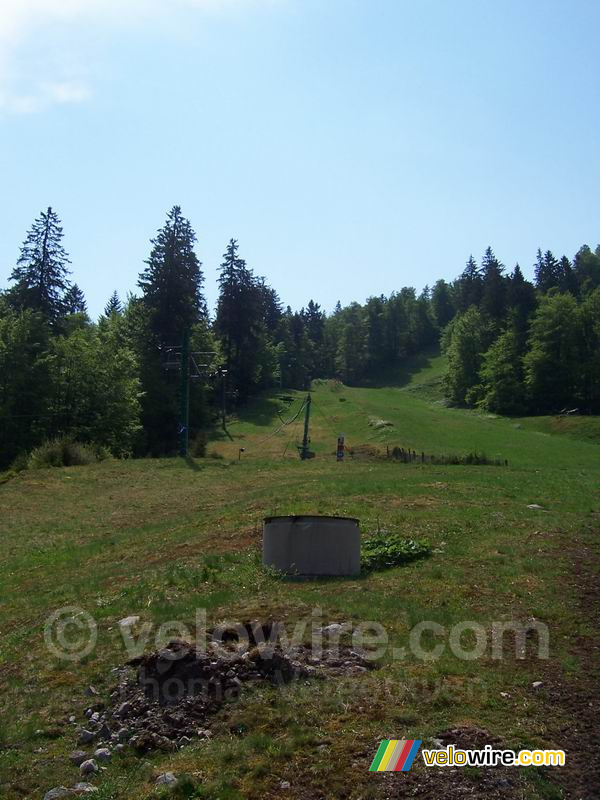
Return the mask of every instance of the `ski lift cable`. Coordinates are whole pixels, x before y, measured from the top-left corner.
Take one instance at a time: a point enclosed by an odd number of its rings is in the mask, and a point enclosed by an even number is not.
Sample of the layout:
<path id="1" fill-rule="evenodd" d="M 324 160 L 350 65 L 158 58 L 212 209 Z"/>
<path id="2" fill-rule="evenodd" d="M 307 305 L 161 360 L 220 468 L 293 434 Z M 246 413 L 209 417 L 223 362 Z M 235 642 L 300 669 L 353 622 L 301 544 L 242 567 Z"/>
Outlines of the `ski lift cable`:
<path id="1" fill-rule="evenodd" d="M 254 446 L 257 447 L 281 431 L 284 427 L 288 426 L 294 422 L 299 416 L 304 409 L 306 405 L 306 400 L 305 400 L 296 414 L 289 421 L 285 421 L 273 431 L 266 436 L 262 439 L 257 442 Z"/>

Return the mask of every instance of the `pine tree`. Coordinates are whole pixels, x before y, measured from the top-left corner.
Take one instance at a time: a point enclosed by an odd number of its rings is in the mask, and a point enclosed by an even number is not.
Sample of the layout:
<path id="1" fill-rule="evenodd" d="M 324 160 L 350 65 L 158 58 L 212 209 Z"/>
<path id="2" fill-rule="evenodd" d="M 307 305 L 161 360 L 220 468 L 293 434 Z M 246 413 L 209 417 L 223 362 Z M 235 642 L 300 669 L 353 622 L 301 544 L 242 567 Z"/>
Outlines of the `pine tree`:
<path id="1" fill-rule="evenodd" d="M 220 290 L 214 327 L 222 345 L 230 388 L 243 400 L 259 387 L 268 385 L 275 377 L 268 372 L 274 364 L 268 332 L 264 317 L 264 289 L 238 253 L 238 242 L 232 238 L 224 255 L 218 283 Z"/>
<path id="2" fill-rule="evenodd" d="M 540 249 L 538 249 L 535 267 L 535 274 L 536 288 L 541 292 L 545 294 L 551 289 L 559 286 L 560 280 L 560 274 L 558 262 L 550 250 L 546 251 L 543 255 Z"/>
<path id="3" fill-rule="evenodd" d="M 342 311 L 343 322 L 337 356 L 337 367 L 344 383 L 354 383 L 364 376 L 367 364 L 367 332 L 363 308 L 357 303 L 352 303 Z"/>
<path id="4" fill-rule="evenodd" d="M 82 291 L 75 282 L 65 293 L 63 300 L 64 312 L 67 314 L 87 313 L 87 305 L 83 291 Z"/>
<path id="5" fill-rule="evenodd" d="M 321 309 L 320 305 L 311 299 L 308 304 L 306 310 L 302 309 L 301 312 L 306 328 L 311 350 L 311 357 L 310 374 L 312 378 L 322 377 L 326 377 L 326 356 L 324 350 L 324 336 L 326 315 Z"/>
<path id="6" fill-rule="evenodd" d="M 165 224 L 152 241 L 153 247 L 145 270 L 140 274 L 138 284 L 143 292 L 143 300 L 150 313 L 151 328 L 156 339 L 163 344 L 172 345 L 179 344 L 184 330 L 191 328 L 206 312 L 206 304 L 202 294 L 203 280 L 201 265 L 194 251 L 196 236 L 189 221 L 183 217 L 179 206 L 174 206 L 168 214 Z"/>
<path id="7" fill-rule="evenodd" d="M 455 287 L 457 296 L 457 303 L 459 312 L 465 312 L 471 305 L 479 306 L 481 300 L 483 289 L 483 284 L 481 274 L 476 262 L 472 255 L 468 259 L 466 266 L 461 275 L 455 283 Z"/>
<path id="8" fill-rule="evenodd" d="M 528 328 L 530 317 L 536 307 L 537 302 L 535 288 L 529 281 L 526 281 L 518 264 L 517 264 L 512 274 L 508 277 L 506 299 L 512 326 L 517 331 L 520 336 L 525 336 Z"/>
<path id="9" fill-rule="evenodd" d="M 489 246 L 485 252 L 482 262 L 481 270 L 483 281 L 483 289 L 482 294 L 481 307 L 491 318 L 497 322 L 501 321 L 504 317 L 506 312 L 506 289 L 505 280 L 503 276 L 504 268 L 495 255 Z"/>
<path id="10" fill-rule="evenodd" d="M 256 286 L 262 301 L 262 314 L 267 330 L 270 334 L 274 333 L 277 329 L 282 316 L 281 302 L 276 290 L 269 286 L 263 276 L 256 280 Z"/>
<path id="11" fill-rule="evenodd" d="M 441 279 L 434 284 L 431 296 L 431 303 L 433 315 L 437 324 L 440 329 L 444 328 L 454 316 L 455 310 L 450 289 L 445 280 Z"/>
<path id="12" fill-rule="evenodd" d="M 115 290 L 110 297 L 105 307 L 104 311 L 104 315 L 108 318 L 114 315 L 121 315 L 123 311 L 122 304 L 118 295 L 117 291 Z"/>
<path id="13" fill-rule="evenodd" d="M 557 270 L 558 278 L 558 287 L 561 292 L 568 292 L 577 297 L 579 293 L 579 288 L 576 276 L 569 258 L 563 255 L 558 264 Z"/>
<path id="14" fill-rule="evenodd" d="M 385 362 L 385 312 L 386 298 L 383 296 L 369 298 L 364 308 L 365 316 L 365 322 L 367 330 L 367 353 L 368 369 L 370 373 L 374 375 L 381 370 Z"/>
<path id="15" fill-rule="evenodd" d="M 69 287 L 68 270 L 69 258 L 62 245 L 63 231 L 56 213 L 49 206 L 46 212 L 42 212 L 28 232 L 22 247 L 17 264 L 10 277 L 10 281 L 15 281 L 15 285 L 10 292 L 10 301 L 17 307 L 42 312 L 49 320 L 54 321 L 64 313 L 64 297 Z"/>

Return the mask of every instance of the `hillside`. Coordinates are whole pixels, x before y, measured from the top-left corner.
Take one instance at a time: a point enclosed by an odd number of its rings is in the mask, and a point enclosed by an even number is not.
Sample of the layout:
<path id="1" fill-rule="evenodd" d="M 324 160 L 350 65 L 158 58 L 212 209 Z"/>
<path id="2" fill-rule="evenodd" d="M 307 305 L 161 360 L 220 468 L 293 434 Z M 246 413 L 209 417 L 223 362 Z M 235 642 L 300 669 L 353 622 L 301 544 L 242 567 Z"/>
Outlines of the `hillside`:
<path id="1" fill-rule="evenodd" d="M 405 376 L 392 376 L 374 388 L 352 388 L 324 380 L 314 386 L 310 431 L 315 460 L 298 460 L 296 445 L 302 439 L 302 416 L 285 426 L 299 412 L 305 394 L 286 390 L 260 398 L 215 435 L 208 445 L 208 458 L 107 461 L 90 467 L 27 471 L 0 487 L 3 557 L 0 563 L 0 793 L 9 800 L 41 796 L 56 785 L 72 786 L 80 777 L 68 758 L 91 703 L 111 703 L 112 671 L 127 660 L 117 621 L 134 614 L 155 627 L 174 619 L 192 626 L 197 608 L 207 609 L 208 621 L 274 619 L 293 625 L 322 608 L 323 622 L 379 622 L 390 636 L 378 669 L 304 680 L 281 689 L 262 684 L 227 703 L 206 723 L 212 734 L 174 751 L 136 755 L 127 747 L 92 779 L 104 799 L 155 797 L 154 777 L 169 770 L 181 778 L 171 797 L 270 798 L 591 797 L 594 774 L 582 768 L 597 739 L 593 649 L 600 641 L 592 621 L 600 610 L 596 585 L 600 499 L 600 450 L 590 434 L 585 442 L 565 435 L 548 435 L 558 426 L 446 408 L 436 397 L 443 362 L 435 355 Z M 359 517 L 363 538 L 379 528 L 429 542 L 434 550 L 429 558 L 356 579 L 289 581 L 262 569 L 258 557 L 263 516 L 272 514 L 329 513 Z M 569 751 L 565 769 L 426 771 L 419 762 L 396 784 L 367 771 L 382 738 L 501 741 L 506 747 L 561 747 Z M 78 606 L 95 617 L 98 645 L 81 662 L 63 662 L 46 650 L 43 622 L 56 608 Z M 423 620 L 443 625 L 446 639 L 425 634 L 422 645 L 428 650 L 446 640 L 456 623 L 474 621 L 488 634 L 484 654 L 473 660 L 458 659 L 448 646 L 437 660 L 421 660 L 408 648 L 410 631 Z M 550 659 L 538 659 L 530 641 L 525 660 L 517 659 L 509 637 L 501 659 L 492 658 L 489 633 L 493 622 L 541 620 L 550 630 Z M 401 464 L 384 457 L 394 445 L 437 456 L 483 452 L 509 466 Z M 354 456 L 336 464 L 334 454 L 337 434 L 343 432 Z M 405 657 L 391 655 L 391 648 L 406 648 Z M 466 633 L 461 642 L 466 650 L 474 644 Z"/>

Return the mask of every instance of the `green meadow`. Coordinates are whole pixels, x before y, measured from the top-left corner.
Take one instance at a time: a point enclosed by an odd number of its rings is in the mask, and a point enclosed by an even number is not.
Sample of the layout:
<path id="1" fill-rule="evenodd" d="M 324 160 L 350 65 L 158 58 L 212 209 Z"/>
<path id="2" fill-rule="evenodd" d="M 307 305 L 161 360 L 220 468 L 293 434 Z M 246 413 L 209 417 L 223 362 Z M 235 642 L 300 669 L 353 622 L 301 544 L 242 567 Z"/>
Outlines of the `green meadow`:
<path id="1" fill-rule="evenodd" d="M 209 723 L 214 735 L 175 752 L 137 756 L 126 750 L 93 778 L 99 800 L 159 797 L 153 778 L 166 770 L 181 777 L 170 797 L 265 798 L 283 794 L 293 798 L 412 796 L 367 771 L 381 738 L 433 738 L 452 727 L 482 728 L 511 748 L 564 747 L 574 696 L 592 667 L 586 655 L 599 642 L 585 582 L 597 566 L 600 517 L 600 426 L 594 417 L 508 419 L 444 406 L 439 389 L 444 361 L 433 354 L 399 375 L 385 376 L 376 387 L 352 388 L 327 380 L 313 385 L 310 433 L 315 459 L 300 462 L 296 447 L 302 437 L 302 413 L 290 425 L 306 394 L 281 391 L 260 398 L 211 437 L 206 459 L 112 460 L 89 466 L 24 472 L 0 485 L 0 795 L 8 800 L 40 798 L 53 786 L 71 786 L 81 778 L 67 757 L 77 746 L 72 714 L 81 725 L 92 685 L 106 703 L 115 678 L 110 671 L 127 660 L 117 621 L 132 614 L 157 627 L 174 619 L 193 627 L 196 609 L 206 609 L 209 622 L 273 617 L 291 625 L 320 613 L 324 623 L 374 621 L 384 627 L 389 642 L 375 669 L 363 675 L 255 689 L 224 707 Z M 344 514 L 359 518 L 363 538 L 380 529 L 429 542 L 434 552 L 426 559 L 354 579 L 287 581 L 260 566 L 262 519 L 269 514 Z M 493 659 L 490 644 L 476 660 L 459 659 L 448 644 L 451 630 L 460 622 L 476 622 L 489 634 L 494 621 L 543 621 L 550 634 L 550 659 L 537 659 L 537 640 L 529 641 L 526 659 L 519 659 L 507 635 L 501 659 Z M 44 621 L 56 609 L 73 604 L 89 612 L 98 624 L 97 646 L 81 662 L 66 662 L 49 652 L 44 641 Z M 402 464 L 385 457 L 394 446 L 440 456 L 477 452 L 509 463 L 503 466 Z M 549 768 L 521 770 L 514 788 L 522 798 L 569 798 L 569 788 Z M 423 620 L 440 624 L 446 635 L 423 634 L 423 649 L 445 645 L 438 659 L 422 659 L 410 651 L 409 632 Z M 335 460 L 336 437 L 342 432 L 351 451 L 342 464 Z M 467 652 L 475 645 L 468 630 L 460 641 Z M 469 775 L 472 796 L 478 797 L 478 774 Z"/>

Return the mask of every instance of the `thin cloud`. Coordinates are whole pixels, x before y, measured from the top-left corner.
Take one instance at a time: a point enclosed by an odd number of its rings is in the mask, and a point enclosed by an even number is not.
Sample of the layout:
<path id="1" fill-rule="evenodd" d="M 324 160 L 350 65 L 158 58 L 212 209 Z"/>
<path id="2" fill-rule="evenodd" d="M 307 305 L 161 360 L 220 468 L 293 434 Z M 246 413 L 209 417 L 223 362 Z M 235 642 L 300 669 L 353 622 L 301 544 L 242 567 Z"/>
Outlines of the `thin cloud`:
<path id="1" fill-rule="evenodd" d="M 93 23 L 122 28 L 132 25 L 153 24 L 163 16 L 178 10 L 190 9 L 213 15 L 278 5 L 287 0 L 0 0 L 0 111 L 18 114 L 29 114 L 42 111 L 53 105 L 81 103 L 89 99 L 92 89 L 84 79 L 84 69 L 78 69 L 76 56 L 72 57 L 69 74 L 54 75 L 49 81 L 47 71 L 53 68 L 52 45 L 44 42 L 43 33 L 49 26 L 59 24 L 72 25 Z M 40 44 L 41 52 L 36 69 L 39 75 L 31 74 L 31 69 L 23 69 L 21 53 L 34 38 Z"/>
<path id="2" fill-rule="evenodd" d="M 32 94 L 22 94 L 0 91 L 0 109 L 16 114 L 31 114 L 38 113 L 54 105 L 76 104 L 84 102 L 91 96 L 90 88 L 81 82 L 65 81 L 40 84 Z"/>

